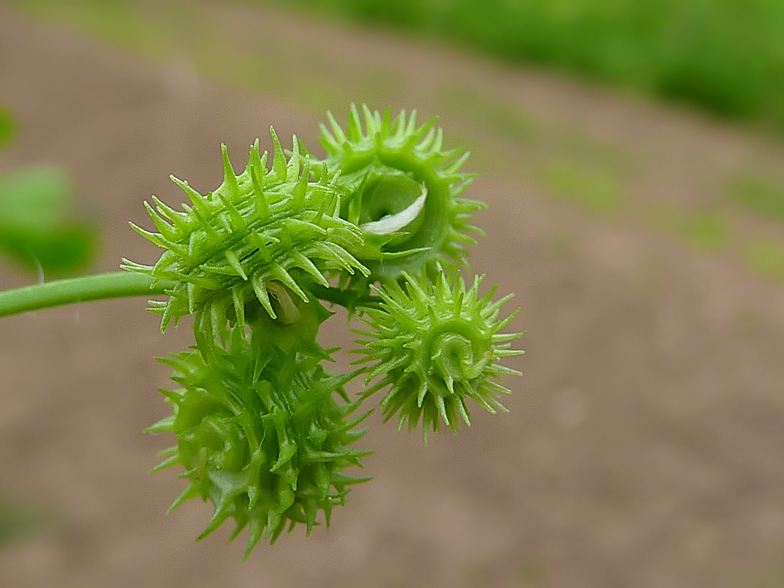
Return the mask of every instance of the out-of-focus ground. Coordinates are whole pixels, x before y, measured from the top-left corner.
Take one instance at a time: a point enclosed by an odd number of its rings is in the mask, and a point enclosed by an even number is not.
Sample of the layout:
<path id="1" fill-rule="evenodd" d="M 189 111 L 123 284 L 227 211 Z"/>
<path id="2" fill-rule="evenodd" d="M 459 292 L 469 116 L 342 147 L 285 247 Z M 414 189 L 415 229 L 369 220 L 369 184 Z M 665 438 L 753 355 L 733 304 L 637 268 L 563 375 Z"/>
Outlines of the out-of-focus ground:
<path id="1" fill-rule="evenodd" d="M 365 463 L 375 480 L 352 491 L 349 504 L 334 513 L 332 530 L 316 529 L 308 539 L 300 529 L 241 561 L 244 536 L 227 546 L 228 527 L 195 544 L 211 508 L 191 502 L 167 517 L 163 513 L 184 485 L 173 473 L 147 474 L 171 439 L 140 433 L 168 411 L 157 388 L 167 386 L 168 370 L 151 359 L 189 345 L 188 324 L 160 336 L 156 316 L 143 312 L 144 300 L 108 301 L 3 319 L 0 341 L 0 490 L 52 513 L 50 531 L 0 552 L 0 585 L 9 587 L 164 586 L 526 587 L 603 588 L 781 586 L 784 543 L 784 230 L 776 218 L 775 195 L 784 183 L 781 141 L 707 118 L 523 68 L 514 68 L 408 40 L 242 8 L 193 3 L 191 11 L 119 15 L 120 48 L 95 38 L 108 35 L 104 21 L 0 7 L 0 97 L 20 118 L 19 142 L 0 158 L 2 170 L 41 161 L 64 164 L 75 176 L 84 209 L 101 223 L 103 246 L 95 271 L 114 271 L 122 257 L 151 263 L 158 253 L 127 227 L 128 220 L 149 227 L 141 202 L 154 193 L 170 204 L 183 200 L 168 174 L 187 179 L 204 193 L 221 183 L 220 142 L 226 143 L 238 169 L 256 136 L 269 148 L 268 126 L 315 146 L 318 124 L 329 107 L 343 123 L 351 100 L 378 108 L 417 108 L 424 117 L 440 113 L 448 146 L 470 146 L 469 168 L 482 173 L 467 195 L 489 203 L 476 222 L 488 232 L 471 256 L 474 270 L 516 295 L 526 355 L 508 363 L 526 372 L 510 380 L 509 415 L 487 415 L 475 410 L 473 427 L 435 438 L 423 449 L 420 435 L 397 434 L 375 415 L 360 445 L 378 452 Z M 342 321 L 334 318 L 324 339 L 350 347 Z M 31 281 L 9 267 L 0 276 L 3 290 Z"/>

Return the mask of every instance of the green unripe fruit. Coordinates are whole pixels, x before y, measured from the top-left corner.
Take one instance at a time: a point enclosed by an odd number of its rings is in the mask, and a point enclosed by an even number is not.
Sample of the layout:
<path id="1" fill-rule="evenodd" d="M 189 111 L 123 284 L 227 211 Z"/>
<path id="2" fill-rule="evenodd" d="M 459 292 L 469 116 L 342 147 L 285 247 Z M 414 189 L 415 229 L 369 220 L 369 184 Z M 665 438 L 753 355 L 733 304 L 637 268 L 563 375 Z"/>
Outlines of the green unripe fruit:
<path id="1" fill-rule="evenodd" d="M 222 337 L 230 311 L 239 325 L 244 323 L 245 307 L 249 300 L 257 300 L 272 319 L 278 317 L 272 299 L 283 286 L 304 302 L 309 299 L 302 282 L 306 280 L 328 287 L 327 276 L 337 272 L 370 274 L 355 256 L 369 248 L 357 226 L 340 218 L 340 195 L 330 174 L 322 168 L 318 182 L 312 181 L 310 157 L 301 154 L 295 136 L 292 155 L 287 159 L 273 130 L 275 148 L 271 171 L 266 168 L 267 154 L 259 155 L 258 142 L 251 147 L 248 165 L 242 174 L 236 175 L 223 147 L 225 180 L 215 191 L 203 196 L 182 181 L 173 178 L 191 200 L 192 206 L 184 205 L 181 213 L 153 198 L 157 211 L 147 204 L 148 211 L 160 233 L 152 233 L 134 226 L 139 233 L 166 250 L 154 267 L 125 261 L 125 269 L 151 275 L 155 279 L 174 282 L 167 301 L 154 304 L 152 310 L 162 313 L 162 331 L 173 320 L 191 314 L 196 314 L 195 325 L 206 341 Z"/>
<path id="2" fill-rule="evenodd" d="M 434 286 L 428 279 L 417 279 L 404 271 L 402 286 L 398 281 L 387 282 L 380 288 L 373 288 L 383 301 L 380 308 L 366 310 L 362 320 L 371 328 L 356 332 L 366 338 L 356 341 L 362 346 L 357 352 L 366 356 L 357 363 L 373 362 L 367 379 L 368 383 L 378 376 L 384 376 L 366 392 L 366 396 L 390 385 L 380 404 L 386 421 L 398 414 L 400 431 L 407 421 L 409 430 L 416 426 L 421 418 L 426 442 L 429 429 L 439 431 L 439 420 L 456 432 L 461 420 L 470 425 L 470 416 L 466 401 L 472 399 L 490 412 L 504 408 L 498 400 L 499 394 L 510 391 L 499 383 L 502 375 L 520 373 L 498 363 L 502 358 L 523 353 L 512 349 L 509 342 L 521 335 L 499 332 L 516 317 L 517 310 L 505 319 L 499 319 L 500 308 L 512 295 L 491 302 L 495 289 L 480 299 L 477 292 L 482 279 L 477 277 L 468 289 L 458 272 L 450 285 L 443 272 Z"/>
<path id="3" fill-rule="evenodd" d="M 331 173 L 341 172 L 335 184 L 346 194 L 341 209 L 341 216 L 364 229 L 366 239 L 394 234 L 394 238 L 385 240 L 380 259 L 359 257 L 371 271 L 371 280 L 397 279 L 404 270 L 417 275 L 425 266 L 434 267 L 437 263 L 458 264 L 468 255 L 466 246 L 477 243 L 469 233 L 482 234 L 481 230 L 469 224 L 474 212 L 484 207 L 483 203 L 458 197 L 470 184 L 475 176 L 459 171 L 469 155 L 461 150 L 442 150 L 442 130 L 434 127 L 436 118 L 417 126 L 415 111 L 408 115 L 404 111 L 392 120 L 389 111 L 382 115 L 363 106 L 364 118 L 352 104 L 348 125 L 344 131 L 330 113 L 329 128 L 322 124 L 321 142 L 328 154 L 325 162 Z M 397 215 L 408 222 L 395 225 Z M 378 223 L 370 231 L 367 222 Z M 389 227 L 383 224 L 385 217 L 389 219 Z"/>
<path id="4" fill-rule="evenodd" d="M 173 380 L 180 385 L 179 389 L 164 392 L 174 414 L 150 428 L 151 432 L 175 432 L 177 444 L 163 453 L 169 456 L 157 469 L 178 465 L 184 466 L 189 484 L 172 506 L 170 511 L 192 497 L 212 501 L 216 511 L 200 539 L 211 533 L 230 517 L 237 523 L 233 538 L 245 527 L 250 527 L 246 557 L 263 535 L 274 542 L 288 524 L 290 529 L 303 522 L 309 534 L 321 510 L 328 526 L 332 508 L 345 503 L 350 485 L 367 480 L 343 474 L 348 466 L 361 466 L 360 458 L 369 453 L 348 448 L 365 432 L 355 428 L 368 414 L 350 417 L 359 404 L 348 402 L 342 386 L 355 375 L 333 375 L 323 370 L 317 358 L 258 345 L 235 328 L 231 333 L 229 349 L 216 346 L 214 358 L 208 361 L 196 349 L 161 360 L 174 368 Z M 334 397 L 336 393 L 345 400 L 339 404 Z"/>

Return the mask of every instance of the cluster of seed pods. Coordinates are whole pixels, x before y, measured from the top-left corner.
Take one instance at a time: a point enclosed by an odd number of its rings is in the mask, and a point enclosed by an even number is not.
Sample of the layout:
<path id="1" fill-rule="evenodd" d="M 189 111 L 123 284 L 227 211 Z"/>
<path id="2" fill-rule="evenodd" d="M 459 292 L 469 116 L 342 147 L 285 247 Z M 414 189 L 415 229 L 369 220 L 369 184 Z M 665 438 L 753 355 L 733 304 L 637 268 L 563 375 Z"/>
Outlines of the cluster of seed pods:
<path id="1" fill-rule="evenodd" d="M 468 224 L 482 203 L 460 197 L 474 177 L 461 171 L 468 153 L 443 149 L 442 131 L 433 120 L 417 125 L 416 112 L 395 116 L 352 106 L 345 129 L 330 114 L 320 136 L 327 157 L 314 158 L 294 136 L 291 151 L 285 152 L 273 129 L 272 159 L 254 143 L 244 172 L 237 174 L 223 147 L 224 182 L 205 196 L 174 177 L 190 201 L 177 210 L 156 199 L 147 208 L 157 232 L 133 228 L 165 251 L 153 266 L 125 261 L 125 268 L 171 284 L 166 301 L 152 302 L 152 310 L 162 315 L 161 330 L 184 316 L 193 316 L 195 346 L 163 361 L 173 367 L 176 389 L 164 391 L 173 413 L 148 430 L 174 433 L 176 444 L 167 450 L 158 469 L 183 465 L 188 484 L 171 509 L 193 497 L 211 501 L 216 509 L 201 538 L 232 517 L 237 525 L 233 537 L 249 527 L 248 555 L 262 536 L 274 541 L 284 529 L 303 522 L 308 532 L 323 519 L 328 526 L 333 506 L 344 504 L 351 485 L 368 480 L 344 473 L 369 452 L 354 449 L 370 397 L 383 390 L 380 406 L 384 416 L 412 429 L 421 424 L 425 438 L 443 424 L 455 432 L 463 421 L 470 425 L 469 398 L 491 412 L 503 407 L 497 398 L 510 391 L 500 383 L 503 375 L 517 372 L 500 364 L 502 358 L 522 352 L 509 348 L 518 334 L 501 333 L 517 312 L 502 318 L 499 311 L 510 295 L 493 302 L 494 289 L 480 297 L 478 276 L 469 287 L 460 273 L 467 271 L 467 248 L 482 231 Z M 317 341 L 319 326 L 332 315 L 324 304 L 341 304 L 364 324 L 357 341 L 358 369 L 347 374 L 332 374 L 321 365 L 331 356 Z M 357 375 L 364 376 L 367 389 L 352 400 L 343 386 Z"/>

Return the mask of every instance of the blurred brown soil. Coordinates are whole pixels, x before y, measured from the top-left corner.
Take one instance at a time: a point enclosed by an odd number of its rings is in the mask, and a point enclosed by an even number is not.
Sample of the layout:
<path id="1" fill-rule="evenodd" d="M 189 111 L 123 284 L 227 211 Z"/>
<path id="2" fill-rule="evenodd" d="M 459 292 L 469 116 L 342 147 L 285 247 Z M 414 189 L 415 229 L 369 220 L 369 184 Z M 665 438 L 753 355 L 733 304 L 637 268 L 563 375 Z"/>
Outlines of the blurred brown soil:
<path id="1" fill-rule="evenodd" d="M 0 341 L 0 489 L 55 512 L 56 524 L 45 536 L 0 552 L 0 585 L 8 588 L 216 586 L 469 587 L 659 588 L 730 586 L 732 578 L 777 564 L 784 546 L 784 287 L 764 282 L 724 257 L 702 253 L 629 219 L 595 216 L 549 198 L 524 181 L 507 158 L 480 178 L 468 194 L 490 205 L 476 220 L 488 233 L 472 255 L 473 266 L 523 307 L 515 328 L 529 330 L 521 344 L 528 353 L 510 364 L 526 373 L 510 381 L 509 414 L 492 416 L 475 410 L 473 427 L 434 439 L 423 449 L 420 435 L 398 434 L 375 414 L 361 446 L 378 451 L 365 465 L 375 480 L 352 491 L 349 505 L 335 512 L 330 532 L 318 527 L 308 539 L 300 528 L 241 562 L 244 537 L 227 546 L 228 527 L 195 544 L 211 510 L 193 501 L 167 517 L 163 513 L 184 485 L 173 473 L 147 474 L 171 439 L 140 433 L 168 411 L 157 388 L 167 386 L 168 370 L 151 359 L 189 345 L 188 324 L 161 336 L 142 299 L 94 303 L 3 319 Z M 167 178 L 171 172 L 206 192 L 221 178 L 220 142 L 226 142 L 239 168 L 247 146 L 273 124 L 283 138 L 296 131 L 306 145 L 316 144 L 318 115 L 275 95 L 236 90 L 199 77 L 183 67 L 148 60 L 0 8 L 0 99 L 20 116 L 19 144 L 0 158 L 2 169 L 38 162 L 61 163 L 74 173 L 82 207 L 100 220 L 104 248 L 94 270 L 115 271 L 122 257 L 151 263 L 157 252 L 127 227 L 128 219 L 148 227 L 142 203 L 153 193 L 173 204 L 183 198 Z M 649 177 L 668 178 L 675 192 L 711 168 L 766 152 L 766 142 L 744 131 L 530 72 L 490 68 L 442 50 L 414 49 L 398 40 L 312 26 L 272 15 L 265 26 L 280 28 L 304 54 L 309 38 L 334 52 L 367 45 L 366 59 L 377 59 L 411 85 L 406 98 L 415 104 L 416 88 L 436 65 L 444 81 L 482 84 L 521 101 L 544 119 L 569 124 L 647 155 Z M 324 336 L 335 344 L 352 345 L 338 317 Z M 8 268 L 0 276 L 4 290 L 31 280 Z"/>

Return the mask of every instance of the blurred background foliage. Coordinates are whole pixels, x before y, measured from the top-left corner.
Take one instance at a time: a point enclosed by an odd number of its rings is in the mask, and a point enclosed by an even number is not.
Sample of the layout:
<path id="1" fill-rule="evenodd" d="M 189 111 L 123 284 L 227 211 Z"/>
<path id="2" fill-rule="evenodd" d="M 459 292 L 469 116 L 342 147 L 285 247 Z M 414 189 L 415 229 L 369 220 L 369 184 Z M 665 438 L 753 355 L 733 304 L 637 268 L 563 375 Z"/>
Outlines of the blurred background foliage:
<path id="1" fill-rule="evenodd" d="M 0 250 L 25 270 L 39 273 L 40 280 L 50 273 L 56 276 L 70 274 L 86 266 L 92 257 L 96 246 L 95 227 L 90 223 L 75 217 L 73 213 L 73 187 L 69 176 L 65 170 L 51 165 L 37 165 L 0 173 Z M 10 111 L 0 105 L 0 148 L 9 147 L 18 132 L 16 122 Z"/>
<path id="2" fill-rule="evenodd" d="M 585 76 L 696 105 L 722 115 L 769 123 L 784 132 L 784 2 L 778 0 L 395 0 L 265 0 L 276 5 L 336 14 L 359 22 L 382 24 L 446 39 L 508 59 L 557 67 Z"/>
<path id="3" fill-rule="evenodd" d="M 0 148 L 4 147 L 13 141 L 16 131 L 16 124 L 10 110 L 0 105 Z"/>
<path id="4" fill-rule="evenodd" d="M 755 122 L 784 132 L 784 1 L 775 0 L 394 0 L 224 0 L 221 4 L 273 7 L 309 17 L 330 16 L 363 24 L 380 26 L 443 40 L 513 62 L 523 62 L 561 70 L 642 93 L 677 100 L 725 117 Z M 178 32 L 143 25 L 150 13 L 178 12 L 185 29 L 192 23 L 189 15 L 183 14 L 181 2 L 151 2 L 144 0 L 73 0 L 67 3 L 50 0 L 16 0 L 22 6 L 98 29 L 104 37 L 131 44 L 143 34 L 148 53 L 166 44 L 165 37 Z"/>
<path id="5" fill-rule="evenodd" d="M 45 508 L 39 505 L 33 505 L 0 492 L 0 549 L 8 548 L 42 533 L 53 527 L 55 516 Z"/>

